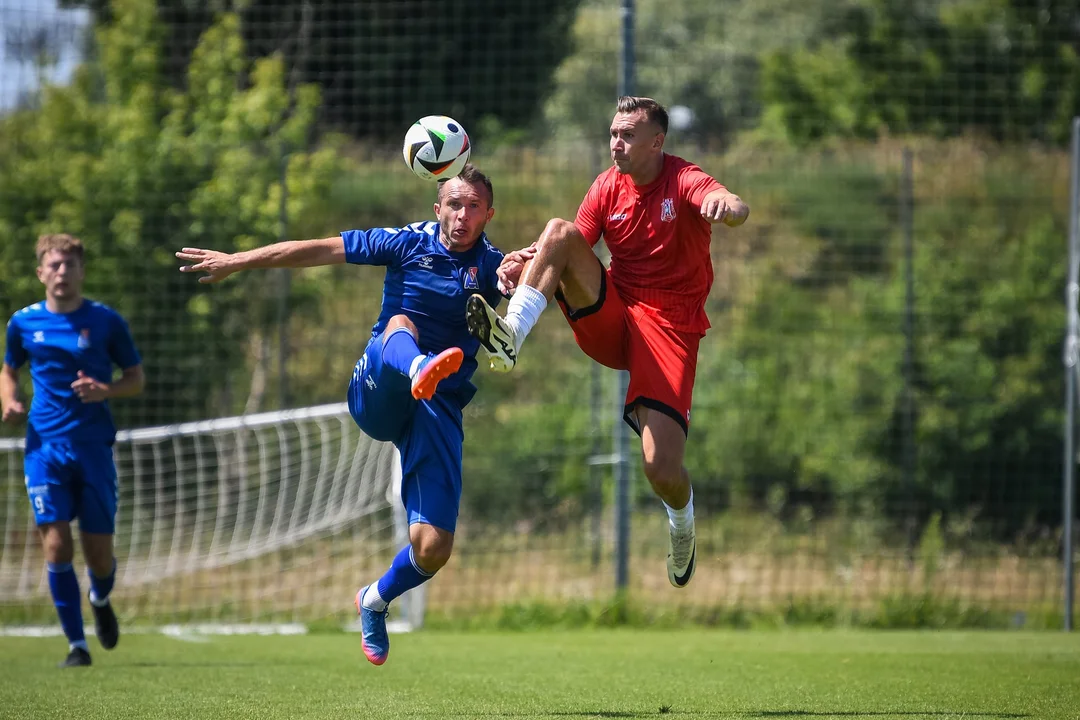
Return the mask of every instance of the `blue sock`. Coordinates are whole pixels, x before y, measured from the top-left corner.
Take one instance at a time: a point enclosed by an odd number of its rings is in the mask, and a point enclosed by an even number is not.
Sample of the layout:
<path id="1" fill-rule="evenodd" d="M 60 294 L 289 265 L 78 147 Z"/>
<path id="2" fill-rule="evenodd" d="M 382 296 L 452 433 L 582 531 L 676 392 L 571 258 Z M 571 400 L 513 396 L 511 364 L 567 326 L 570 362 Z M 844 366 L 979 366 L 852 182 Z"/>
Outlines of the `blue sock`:
<path id="1" fill-rule="evenodd" d="M 48 574 L 50 589 L 64 633 L 72 647 L 81 647 L 86 650 L 86 645 L 81 608 L 81 598 L 77 576 L 70 563 L 48 563 Z"/>
<path id="2" fill-rule="evenodd" d="M 395 557 L 389 569 L 380 579 L 377 584 L 378 595 L 387 604 L 407 591 L 422 584 L 431 578 L 434 573 L 428 573 L 422 570 L 416 565 L 411 545 L 403 548 Z"/>
<path id="3" fill-rule="evenodd" d="M 417 356 L 423 355 L 410 331 L 404 328 L 397 328 L 385 340 L 382 351 L 382 361 L 387 365 L 408 377 L 413 363 Z"/>
<path id="4" fill-rule="evenodd" d="M 91 591 L 90 600 L 92 604 L 104 604 L 107 600 L 110 593 L 113 588 L 115 580 L 117 564 L 115 558 L 113 558 L 112 570 L 106 577 L 102 578 L 96 576 L 92 571 L 88 569 Z"/>

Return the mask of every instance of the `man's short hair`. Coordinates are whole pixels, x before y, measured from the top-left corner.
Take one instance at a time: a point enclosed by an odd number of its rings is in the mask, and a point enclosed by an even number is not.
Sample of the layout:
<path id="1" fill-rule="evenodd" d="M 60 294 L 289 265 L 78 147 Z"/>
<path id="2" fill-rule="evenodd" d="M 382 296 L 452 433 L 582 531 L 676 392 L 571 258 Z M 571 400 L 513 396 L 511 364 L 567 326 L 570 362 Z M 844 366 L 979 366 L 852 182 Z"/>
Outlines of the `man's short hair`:
<path id="1" fill-rule="evenodd" d="M 478 184 L 483 185 L 487 192 L 488 198 L 488 206 L 493 208 L 493 187 L 490 179 L 471 163 L 467 163 L 456 177 L 457 178 L 474 185 Z M 443 187 L 446 182 L 454 178 L 439 181 L 438 190 L 438 199 L 441 205 Z"/>
<path id="2" fill-rule="evenodd" d="M 84 247 L 82 241 L 78 238 L 65 233 L 40 235 L 36 245 L 36 254 L 39 265 L 47 253 L 54 251 L 70 254 L 78 257 L 80 263 L 84 263 Z"/>
<path id="3" fill-rule="evenodd" d="M 640 110 L 645 112 L 648 121 L 655 124 L 661 128 L 661 132 L 666 135 L 668 131 L 668 114 L 666 109 L 654 99 L 644 97 L 624 96 L 619 98 L 617 105 L 617 113 L 632 113 Z"/>

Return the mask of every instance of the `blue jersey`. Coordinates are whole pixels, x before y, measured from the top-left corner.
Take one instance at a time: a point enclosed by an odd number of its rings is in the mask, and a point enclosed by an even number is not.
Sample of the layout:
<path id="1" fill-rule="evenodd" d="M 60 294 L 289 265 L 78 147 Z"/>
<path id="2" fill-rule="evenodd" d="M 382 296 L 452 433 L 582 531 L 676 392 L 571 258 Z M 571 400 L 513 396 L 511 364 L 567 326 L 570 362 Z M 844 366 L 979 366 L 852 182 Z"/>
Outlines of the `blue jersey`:
<path id="1" fill-rule="evenodd" d="M 468 331 L 465 316 L 467 298 L 474 293 L 482 294 L 491 306 L 496 307 L 501 300 L 496 271 L 504 255 L 482 234 L 474 246 L 465 252 L 451 252 L 439 241 L 440 226 L 435 222 L 417 222 L 403 228 L 379 228 L 343 231 L 346 258 L 349 263 L 386 266 L 381 313 L 372 331 L 372 337 L 380 335 L 393 315 L 404 314 L 416 325 L 419 335 L 419 348 L 426 353 L 438 353 L 450 347 L 460 347 L 466 357 L 459 371 L 440 383 L 438 393 L 453 394 L 463 408 L 476 391 L 470 380 L 477 367 L 475 356 L 481 345 Z"/>
<path id="2" fill-rule="evenodd" d="M 141 361 L 125 321 L 117 312 L 102 304 L 87 300 L 76 310 L 65 314 L 50 312 L 42 301 L 14 313 L 7 325 L 5 363 L 17 369 L 29 360 L 33 389 L 33 398 L 29 415 L 28 446 L 34 445 L 36 440 L 65 440 L 73 443 L 94 442 L 112 443 L 115 438 L 115 428 L 107 402 L 83 403 L 71 388 L 79 370 L 100 382 L 112 383 L 113 365 L 126 369 L 139 365 Z"/>

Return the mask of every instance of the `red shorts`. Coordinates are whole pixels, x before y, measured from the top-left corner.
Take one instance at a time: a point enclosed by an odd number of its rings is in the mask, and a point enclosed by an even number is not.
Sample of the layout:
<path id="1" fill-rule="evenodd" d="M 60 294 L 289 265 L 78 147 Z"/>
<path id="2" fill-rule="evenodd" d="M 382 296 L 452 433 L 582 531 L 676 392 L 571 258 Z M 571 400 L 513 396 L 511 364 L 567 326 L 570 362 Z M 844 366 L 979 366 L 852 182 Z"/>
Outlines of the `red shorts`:
<path id="1" fill-rule="evenodd" d="M 630 381 L 624 407 L 624 420 L 640 434 L 633 410 L 639 404 L 670 416 L 687 432 L 688 430 L 700 335 L 664 327 L 637 306 L 628 308 L 609 282 L 607 270 L 603 268 L 599 298 L 594 305 L 577 310 L 570 310 L 560 292 L 556 298 L 574 333 L 577 344 L 590 358 L 610 368 L 629 371 Z"/>

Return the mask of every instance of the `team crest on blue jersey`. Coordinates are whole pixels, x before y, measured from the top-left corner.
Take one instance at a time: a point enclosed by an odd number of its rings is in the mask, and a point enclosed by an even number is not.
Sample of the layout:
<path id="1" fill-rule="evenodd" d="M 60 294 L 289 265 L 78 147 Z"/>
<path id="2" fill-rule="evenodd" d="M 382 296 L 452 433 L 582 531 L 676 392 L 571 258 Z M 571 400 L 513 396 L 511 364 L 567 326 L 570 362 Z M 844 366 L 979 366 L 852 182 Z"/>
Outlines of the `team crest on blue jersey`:
<path id="1" fill-rule="evenodd" d="M 87 327 L 81 330 L 77 343 L 78 349 L 86 349 L 91 347 L 90 331 Z"/>
<path id="2" fill-rule="evenodd" d="M 472 266 L 467 269 L 467 272 L 464 278 L 464 289 L 479 289 L 478 276 L 478 267 Z"/>
<path id="3" fill-rule="evenodd" d="M 674 200 L 671 198 L 666 198 L 662 201 L 661 218 L 661 222 L 672 222 L 676 217 L 676 213 L 674 205 Z"/>

